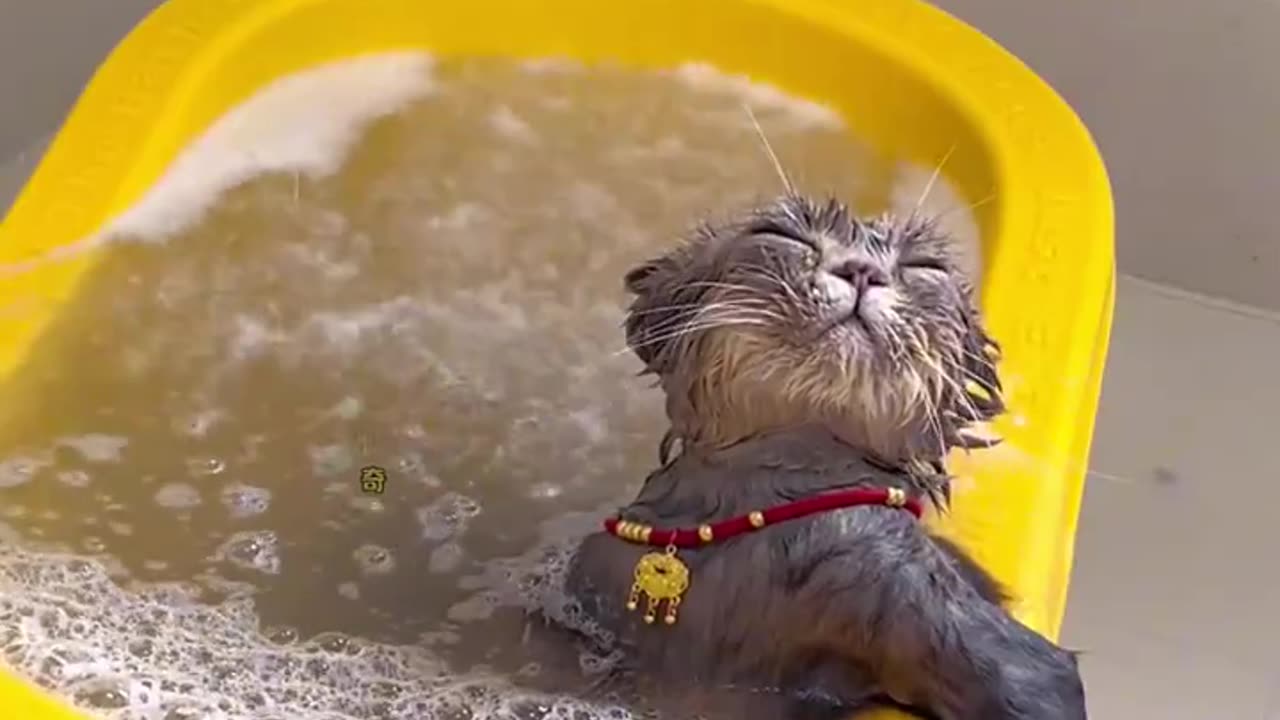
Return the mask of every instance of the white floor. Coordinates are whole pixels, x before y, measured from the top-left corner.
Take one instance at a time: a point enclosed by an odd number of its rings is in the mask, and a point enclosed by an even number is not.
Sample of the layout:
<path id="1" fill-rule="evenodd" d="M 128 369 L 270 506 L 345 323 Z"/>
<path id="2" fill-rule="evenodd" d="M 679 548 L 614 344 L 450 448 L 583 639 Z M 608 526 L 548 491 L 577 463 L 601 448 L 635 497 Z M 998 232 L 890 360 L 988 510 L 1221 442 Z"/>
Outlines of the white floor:
<path id="1" fill-rule="evenodd" d="M 1280 316 L 1192 295 L 1124 276 L 1118 286 L 1116 318 L 1086 497 L 1077 538 L 1077 554 L 1064 641 L 1082 652 L 1092 718 L 1128 720 L 1280 719 L 1280 625 L 1274 611 L 1280 604 L 1280 575 L 1275 510 L 1280 504 L 1280 475 L 1276 470 L 1276 408 L 1280 406 L 1280 386 L 1270 376 L 1280 368 Z"/>

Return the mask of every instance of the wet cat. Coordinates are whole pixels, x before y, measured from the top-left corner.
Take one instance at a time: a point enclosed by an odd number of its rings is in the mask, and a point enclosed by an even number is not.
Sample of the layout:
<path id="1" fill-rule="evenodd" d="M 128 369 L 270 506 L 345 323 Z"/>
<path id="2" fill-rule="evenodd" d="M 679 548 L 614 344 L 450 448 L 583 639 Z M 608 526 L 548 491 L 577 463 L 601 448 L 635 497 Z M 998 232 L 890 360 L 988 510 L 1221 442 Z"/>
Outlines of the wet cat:
<path id="1" fill-rule="evenodd" d="M 970 282 L 958 266 L 952 241 L 936 224 L 915 214 L 862 221 L 837 201 L 819 203 L 792 192 L 724 224 L 704 227 L 686 243 L 630 271 L 624 282 L 634 297 L 626 323 L 627 341 L 664 390 L 670 428 L 661 446 L 661 466 L 648 477 L 636 500 L 619 512 L 620 527 L 585 538 L 571 563 L 566 588 L 623 659 L 612 678 L 674 717 L 837 718 L 876 704 L 895 704 L 941 720 L 1074 720 L 1087 717 L 1076 657 L 1018 622 L 1002 606 L 1006 599 L 997 582 L 955 545 L 930 533 L 903 505 L 946 505 L 949 480 L 942 461 L 949 448 L 987 445 L 970 427 L 1002 412 L 996 346 L 983 327 Z M 705 544 L 677 550 L 670 542 L 658 573 L 688 573 L 667 620 L 656 599 L 647 613 L 645 592 L 661 594 L 664 588 L 635 574 L 637 563 L 667 529 L 695 529 Z M 835 507 L 774 524 L 761 511 L 847 495 L 859 489 L 885 502 Z M 715 539 L 711 525 L 736 518 L 741 534 Z"/>

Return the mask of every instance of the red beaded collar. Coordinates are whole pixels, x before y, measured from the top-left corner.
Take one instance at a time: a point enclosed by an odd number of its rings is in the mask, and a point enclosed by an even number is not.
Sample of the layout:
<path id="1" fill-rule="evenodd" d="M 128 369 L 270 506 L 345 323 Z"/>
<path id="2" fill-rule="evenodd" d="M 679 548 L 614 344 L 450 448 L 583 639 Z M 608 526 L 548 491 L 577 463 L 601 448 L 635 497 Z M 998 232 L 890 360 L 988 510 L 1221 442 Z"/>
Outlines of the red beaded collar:
<path id="1" fill-rule="evenodd" d="M 629 542 L 659 547 L 692 548 L 727 539 L 771 525 L 827 511 L 862 505 L 879 505 L 904 509 L 920 519 L 923 511 L 921 503 L 899 488 L 859 488 L 819 494 L 714 523 L 701 525 L 695 529 L 660 529 L 616 517 L 605 519 L 604 524 L 605 531 Z"/>

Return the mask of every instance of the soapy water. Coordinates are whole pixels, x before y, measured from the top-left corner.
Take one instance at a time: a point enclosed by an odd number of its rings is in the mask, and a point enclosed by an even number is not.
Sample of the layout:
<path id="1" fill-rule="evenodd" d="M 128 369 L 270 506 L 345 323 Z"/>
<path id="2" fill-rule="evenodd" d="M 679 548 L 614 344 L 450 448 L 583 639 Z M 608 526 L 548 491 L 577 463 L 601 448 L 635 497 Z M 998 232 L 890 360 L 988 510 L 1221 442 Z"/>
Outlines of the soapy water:
<path id="1" fill-rule="evenodd" d="M 712 212 L 727 212 L 778 192 L 779 181 L 742 105 L 747 102 L 800 188 L 835 193 L 866 212 L 915 202 L 932 169 L 898 166 L 850 139 L 834 112 L 702 66 L 650 73 L 553 61 L 433 60 L 413 53 L 362 58 L 287 78 L 233 111 L 186 151 L 156 188 L 115 223 L 69 252 L 100 249 L 100 265 L 4 392 L 0 444 L 0 655 L 5 663 L 86 709 L 114 718 L 624 718 L 643 708 L 592 704 L 570 697 L 613 661 L 607 643 L 556 590 L 574 540 L 628 498 L 655 462 L 662 401 L 621 346 L 622 273 Z M 576 658 L 582 681 L 553 696 L 539 689 L 552 671 L 528 641 L 526 610 L 535 606 L 596 640 Z M 386 471 L 383 492 L 367 492 L 359 480 L 369 465 Z M 967 238 L 977 237 L 970 218 L 950 207 L 946 222 Z M 22 273 L 63 253 L 0 269 Z"/>

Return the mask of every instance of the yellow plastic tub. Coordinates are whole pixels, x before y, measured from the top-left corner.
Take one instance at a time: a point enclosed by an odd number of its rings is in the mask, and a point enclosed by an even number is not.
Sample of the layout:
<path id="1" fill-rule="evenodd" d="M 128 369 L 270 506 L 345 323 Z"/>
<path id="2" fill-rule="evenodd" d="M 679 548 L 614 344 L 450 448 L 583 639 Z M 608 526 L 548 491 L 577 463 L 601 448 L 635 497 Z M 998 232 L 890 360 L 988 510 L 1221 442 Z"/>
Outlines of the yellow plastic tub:
<path id="1" fill-rule="evenodd" d="M 928 166 L 950 151 L 945 174 L 972 202 L 994 197 L 976 210 L 984 244 L 984 303 L 992 331 L 1003 345 L 1009 414 L 998 426 L 1007 441 L 1002 447 L 958 459 L 954 514 L 939 522 L 1017 592 L 1017 616 L 1049 636 L 1057 636 L 1064 610 L 1077 520 L 1108 340 L 1113 302 L 1113 213 L 1106 171 L 1086 130 L 1066 104 L 1026 67 L 976 31 L 917 0 L 467 0 L 171 0 L 143 22 L 104 62 L 0 228 L 0 381 L 19 384 L 37 338 L 108 249 L 18 271 L 19 264 L 90 235 L 137 200 L 188 142 L 226 111 L 277 77 L 324 62 L 369 52 L 426 48 L 437 54 L 478 54 L 616 60 L 643 67 L 667 67 L 698 59 L 825 103 L 842 113 L 852 131 L 882 149 Z M 39 720 L 73 717 L 19 681 L 0 673 L 0 717 Z"/>

